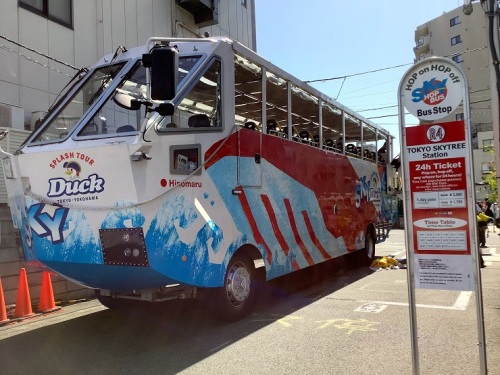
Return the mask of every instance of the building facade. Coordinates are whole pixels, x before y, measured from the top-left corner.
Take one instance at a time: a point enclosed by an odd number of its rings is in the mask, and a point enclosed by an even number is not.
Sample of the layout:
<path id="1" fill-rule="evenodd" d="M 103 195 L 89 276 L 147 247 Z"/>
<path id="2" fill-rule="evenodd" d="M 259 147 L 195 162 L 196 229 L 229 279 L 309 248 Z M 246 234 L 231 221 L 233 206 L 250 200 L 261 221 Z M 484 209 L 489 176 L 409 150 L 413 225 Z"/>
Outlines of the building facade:
<path id="1" fill-rule="evenodd" d="M 486 200 L 490 192 L 488 186 L 482 179 L 494 169 L 495 161 L 493 139 L 492 102 L 491 98 L 490 67 L 487 33 L 487 21 L 480 2 L 472 3 L 474 11 L 469 15 L 464 15 L 462 7 L 455 9 L 427 22 L 417 27 L 415 31 L 415 62 L 431 56 L 443 56 L 451 58 L 461 67 L 468 79 L 471 109 L 472 141 L 472 150 L 474 166 L 474 180 L 476 187 L 476 195 L 478 200 Z M 451 121 L 464 119 L 463 107 L 461 107 L 452 114 L 441 121 Z"/>
<path id="2" fill-rule="evenodd" d="M 3 0 L 0 15 L 0 116 L 0 129 L 9 128 L 8 136 L 0 141 L 0 147 L 9 152 L 15 151 L 58 96 L 60 92 L 80 68 L 89 66 L 106 54 L 112 53 L 122 46 L 127 48 L 144 45 L 149 37 L 187 37 L 224 36 L 236 40 L 251 49 L 256 50 L 255 13 L 255 0 L 88 0 L 84 1 L 68 0 Z M 38 269 L 25 264 L 23 254 L 16 242 L 9 211 L 3 172 L 0 172 L 0 276 L 7 305 L 16 302 L 19 269 L 26 266 L 32 301 L 37 301 L 42 277 Z M 87 297 L 91 291 L 68 282 L 57 276 L 52 276 L 55 298 L 64 300 Z"/>
<path id="3" fill-rule="evenodd" d="M 207 33 L 212 36 L 227 36 L 254 50 L 256 46 L 254 0 L 103 0 L 85 1 L 63 0 L 4 0 L 0 14 L 0 59 L 2 66 L 0 73 L 0 104 L 9 115 L 5 114 L 1 126 L 30 130 L 37 118 L 45 112 L 78 68 L 87 67 L 106 54 L 114 52 L 119 46 L 132 47 L 144 44 L 150 36 L 202 37 Z"/>

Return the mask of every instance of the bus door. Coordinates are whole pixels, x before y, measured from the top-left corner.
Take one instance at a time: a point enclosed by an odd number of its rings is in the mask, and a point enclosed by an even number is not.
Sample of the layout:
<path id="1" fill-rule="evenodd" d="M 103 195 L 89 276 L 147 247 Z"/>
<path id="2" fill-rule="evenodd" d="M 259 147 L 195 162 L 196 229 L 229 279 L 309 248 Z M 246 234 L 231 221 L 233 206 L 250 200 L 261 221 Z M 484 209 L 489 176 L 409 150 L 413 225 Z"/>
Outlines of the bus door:
<path id="1" fill-rule="evenodd" d="M 251 122 L 246 124 L 238 133 L 238 184 L 243 187 L 261 187 L 262 183 L 262 166 L 261 162 L 262 148 L 262 133 L 256 129 L 255 123 Z"/>

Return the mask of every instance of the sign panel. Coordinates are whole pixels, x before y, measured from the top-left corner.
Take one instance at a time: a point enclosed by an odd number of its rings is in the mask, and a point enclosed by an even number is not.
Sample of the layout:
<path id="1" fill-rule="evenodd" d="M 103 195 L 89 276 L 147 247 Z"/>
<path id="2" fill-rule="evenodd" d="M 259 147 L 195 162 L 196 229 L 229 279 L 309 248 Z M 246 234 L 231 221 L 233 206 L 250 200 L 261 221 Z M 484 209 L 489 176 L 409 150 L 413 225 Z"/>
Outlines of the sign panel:
<path id="1" fill-rule="evenodd" d="M 482 308 L 481 275 L 478 263 L 477 230 L 470 129 L 470 108 L 467 78 L 457 64 L 447 58 L 431 57 L 418 62 L 404 74 L 399 86 L 398 99 L 401 138 L 401 164 L 404 175 L 403 194 L 404 198 L 410 315 L 410 325 L 412 333 L 412 352 L 413 372 L 418 374 L 419 368 L 415 288 L 440 289 L 475 291 L 478 328 L 478 338 L 481 360 L 481 373 L 486 373 L 486 354 Z M 453 115 L 461 103 L 465 121 L 435 122 L 449 115 Z M 420 120 L 420 126 L 406 126 L 405 108 Z"/>
<path id="2" fill-rule="evenodd" d="M 404 106 L 408 111 L 426 124 L 415 126 L 401 127 L 405 135 L 402 143 L 403 165 L 405 177 L 406 226 L 409 249 L 408 254 L 416 288 L 446 289 L 455 290 L 474 290 L 475 284 L 472 254 L 471 249 L 475 248 L 473 231 L 476 231 L 475 206 L 472 198 L 469 178 L 472 174 L 470 142 L 467 127 L 464 121 L 436 122 L 453 113 L 465 100 L 465 76 L 453 61 L 443 58 L 429 58 L 418 63 L 406 73 L 400 84 L 400 106 Z"/>
<path id="3" fill-rule="evenodd" d="M 403 89 L 405 90 L 404 105 L 408 111 L 416 117 L 423 120 L 435 120 L 443 118 L 453 112 L 462 103 L 462 86 L 463 82 L 461 78 L 462 74 L 458 70 L 454 64 L 446 60 L 435 60 L 411 72 L 405 76 L 404 85 Z"/>
<path id="4" fill-rule="evenodd" d="M 406 148 L 411 196 L 411 210 L 415 283 L 415 287 L 424 288 L 463 290 L 474 290 L 474 282 L 471 256 L 471 246 L 468 213 L 466 169 L 468 150 L 466 146 L 465 126 L 463 121 L 418 126 L 406 128 Z"/>

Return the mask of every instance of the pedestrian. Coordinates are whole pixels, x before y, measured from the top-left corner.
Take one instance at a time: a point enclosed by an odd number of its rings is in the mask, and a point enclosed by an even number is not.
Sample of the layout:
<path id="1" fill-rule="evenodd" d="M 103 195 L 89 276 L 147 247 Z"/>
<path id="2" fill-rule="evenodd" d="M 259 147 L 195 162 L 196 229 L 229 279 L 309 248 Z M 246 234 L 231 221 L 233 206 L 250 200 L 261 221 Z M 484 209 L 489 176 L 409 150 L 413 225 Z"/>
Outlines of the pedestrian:
<path id="1" fill-rule="evenodd" d="M 486 236 L 485 234 L 487 223 L 484 218 L 487 216 L 483 212 L 481 207 L 478 202 L 476 205 L 477 220 L 477 224 L 478 242 L 479 242 L 477 250 L 481 268 L 485 268 L 486 266 L 483 259 L 482 255 L 481 248 L 486 248 Z"/>
<path id="2" fill-rule="evenodd" d="M 486 202 L 484 207 L 484 211 L 485 215 L 486 215 L 491 218 L 492 221 L 494 218 L 494 214 L 492 208 L 492 203 L 490 202 Z"/>
<path id="3" fill-rule="evenodd" d="M 492 223 L 493 225 L 493 232 L 495 232 L 495 214 L 493 210 L 492 203 L 486 200 L 485 205 L 483 210 L 485 215 L 489 217 L 490 219 L 487 223 L 487 232 L 489 235 L 489 224 Z"/>

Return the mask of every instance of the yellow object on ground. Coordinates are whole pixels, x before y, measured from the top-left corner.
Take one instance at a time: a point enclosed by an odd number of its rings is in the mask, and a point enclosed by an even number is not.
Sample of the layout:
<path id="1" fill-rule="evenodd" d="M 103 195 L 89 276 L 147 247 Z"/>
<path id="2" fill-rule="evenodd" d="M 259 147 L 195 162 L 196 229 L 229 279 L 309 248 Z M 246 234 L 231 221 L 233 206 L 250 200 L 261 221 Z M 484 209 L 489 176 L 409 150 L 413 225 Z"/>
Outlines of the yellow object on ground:
<path id="1" fill-rule="evenodd" d="M 378 259 L 375 259 L 371 264 L 369 268 L 373 270 L 386 269 L 398 268 L 399 262 L 394 258 L 386 256 L 383 257 Z"/>

